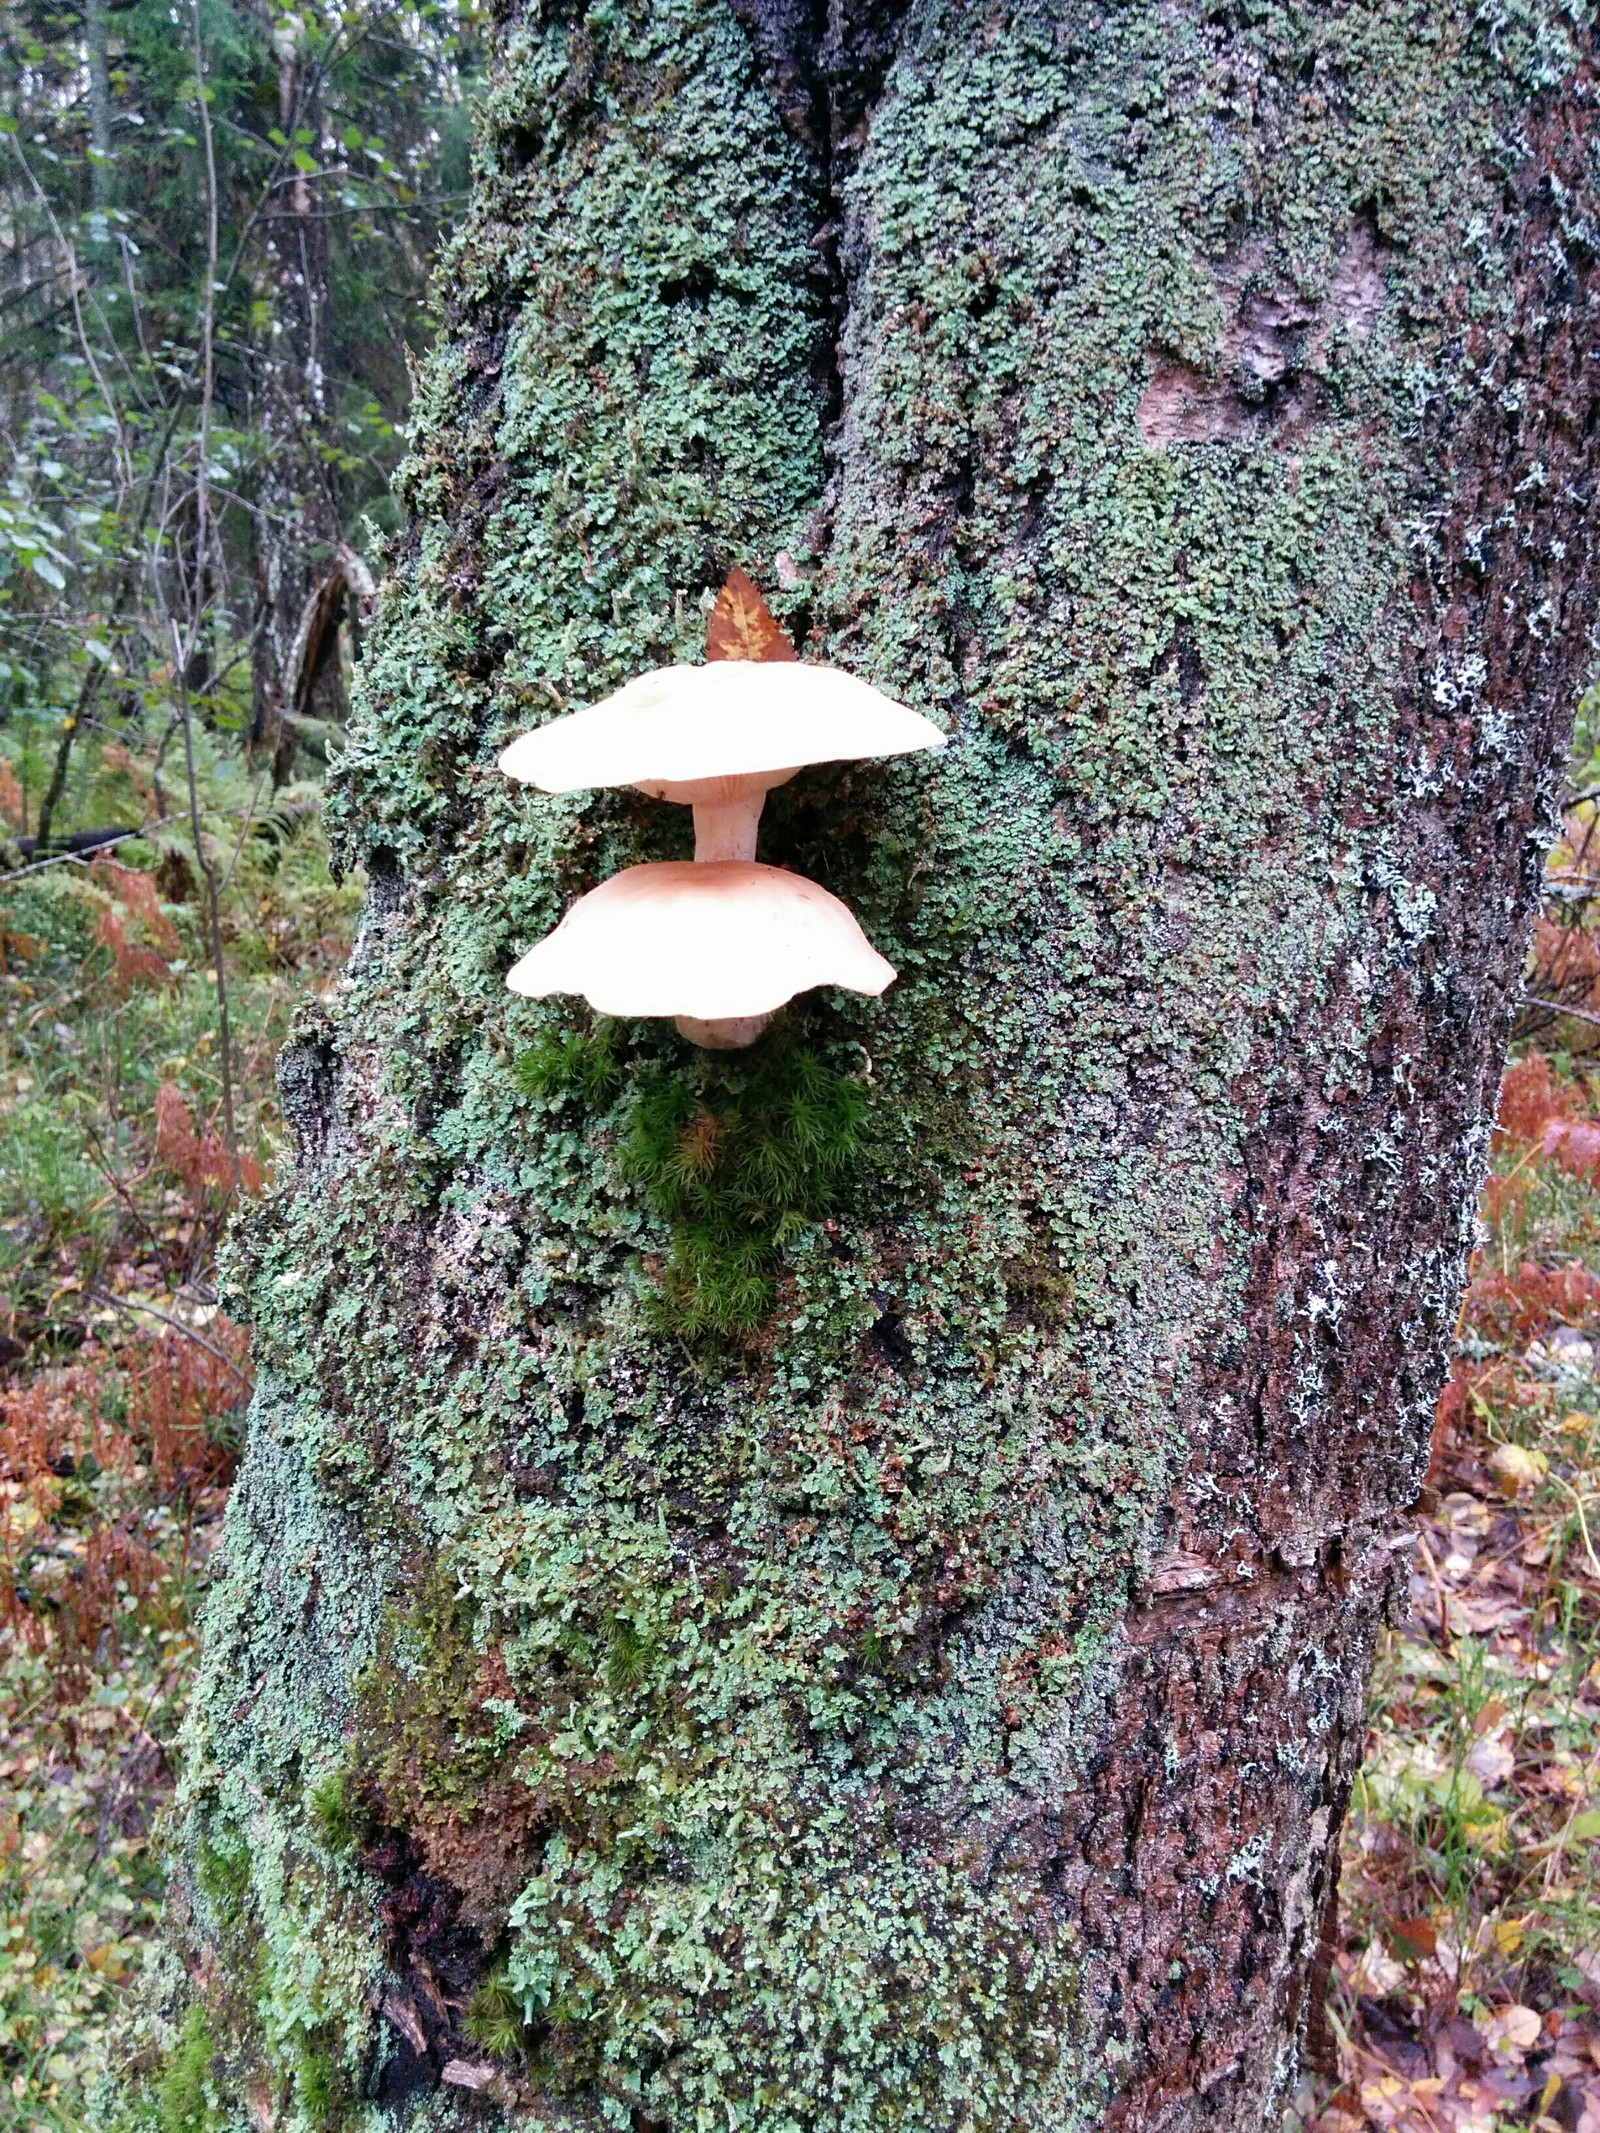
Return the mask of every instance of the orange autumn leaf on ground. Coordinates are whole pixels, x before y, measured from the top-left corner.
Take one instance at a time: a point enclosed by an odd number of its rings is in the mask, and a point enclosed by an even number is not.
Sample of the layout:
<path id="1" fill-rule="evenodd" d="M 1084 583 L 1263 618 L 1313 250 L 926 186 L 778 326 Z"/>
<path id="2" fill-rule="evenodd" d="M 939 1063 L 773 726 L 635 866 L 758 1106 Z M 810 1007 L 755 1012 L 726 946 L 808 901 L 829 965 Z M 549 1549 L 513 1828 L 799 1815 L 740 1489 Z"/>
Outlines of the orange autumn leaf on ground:
<path id="1" fill-rule="evenodd" d="M 247 1194 L 259 1192 L 264 1181 L 264 1167 L 254 1158 L 244 1153 L 232 1154 L 220 1137 L 208 1128 L 197 1129 L 188 1106 L 178 1088 L 170 1082 L 162 1082 L 156 1097 L 157 1160 L 176 1173 L 196 1196 L 209 1186 L 229 1191 L 237 1188 Z"/>
<path id="2" fill-rule="evenodd" d="M 1497 1117 L 1497 1147 L 1516 1141 L 1536 1146 L 1571 1176 L 1592 1184 L 1600 1182 L 1600 1122 L 1586 1115 L 1583 1099 L 1572 1084 L 1558 1081 L 1546 1056 L 1532 1053 L 1509 1069 L 1503 1083 Z"/>
<path id="3" fill-rule="evenodd" d="M 181 944 L 176 930 L 160 908 L 155 882 L 149 874 L 123 865 L 102 853 L 90 865 L 89 880 L 114 900 L 101 908 L 95 937 L 98 944 L 109 949 L 113 957 L 112 984 L 124 993 L 140 982 L 161 986 L 174 976 L 165 958 L 178 954 Z M 135 945 L 128 940 L 127 919 L 136 919 L 156 947 Z"/>
<path id="4" fill-rule="evenodd" d="M 96 885 L 102 887 L 140 921 L 166 954 L 177 955 L 182 944 L 176 930 L 161 908 L 156 883 L 148 872 L 122 864 L 102 852 L 91 863 L 88 876 Z"/>
<path id="5" fill-rule="evenodd" d="M 706 652 L 707 660 L 732 660 L 794 662 L 799 657 L 794 646 L 772 615 L 756 585 L 742 568 L 735 566 L 727 579 L 708 618 Z"/>
<path id="6" fill-rule="evenodd" d="M 108 948 L 113 958 L 111 982 L 119 991 L 126 992 L 139 981 L 159 987 L 171 980 L 173 974 L 167 962 L 155 950 L 129 943 L 125 922 L 114 909 L 107 907 L 99 915 L 95 937 L 96 944 Z"/>

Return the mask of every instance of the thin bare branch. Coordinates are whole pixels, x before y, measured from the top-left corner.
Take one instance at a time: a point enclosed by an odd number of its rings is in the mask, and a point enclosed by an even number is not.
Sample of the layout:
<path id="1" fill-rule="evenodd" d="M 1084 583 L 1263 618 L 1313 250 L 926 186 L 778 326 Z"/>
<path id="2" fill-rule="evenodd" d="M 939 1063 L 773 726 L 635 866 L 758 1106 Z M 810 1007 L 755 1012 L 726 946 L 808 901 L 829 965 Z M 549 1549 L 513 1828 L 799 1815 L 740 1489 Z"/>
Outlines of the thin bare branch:
<path id="1" fill-rule="evenodd" d="M 118 1296 L 97 1286 L 89 1285 L 84 1292 L 90 1299 L 119 1312 L 149 1316 L 163 1323 L 207 1352 L 224 1365 L 247 1391 L 253 1388 L 253 1380 L 225 1351 L 206 1339 L 191 1326 L 176 1316 L 148 1303 Z"/>
<path id="2" fill-rule="evenodd" d="M 1522 1005 L 1544 1010 L 1558 1017 L 1569 1017 L 1600 1028 L 1600 1013 L 1537 996 L 1524 995 Z"/>

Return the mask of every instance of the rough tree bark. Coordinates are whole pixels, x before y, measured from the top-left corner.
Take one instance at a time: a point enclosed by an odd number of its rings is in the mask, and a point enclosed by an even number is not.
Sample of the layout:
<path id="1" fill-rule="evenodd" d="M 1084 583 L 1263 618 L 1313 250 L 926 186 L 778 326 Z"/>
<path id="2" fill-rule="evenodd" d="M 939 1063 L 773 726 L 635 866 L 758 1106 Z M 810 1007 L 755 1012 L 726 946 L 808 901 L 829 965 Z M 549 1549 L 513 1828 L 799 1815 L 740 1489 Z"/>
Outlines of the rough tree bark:
<path id="1" fill-rule="evenodd" d="M 275 784 L 288 776 L 295 748 L 295 719 L 343 720 L 345 695 L 337 656 L 305 670 L 299 657 L 312 616 L 333 590 L 335 632 L 343 602 L 343 578 L 328 568 L 342 537 L 334 461 L 319 446 L 329 418 L 326 363 L 331 307 L 328 237 L 320 177 L 289 166 L 263 219 L 264 321 L 255 364 L 258 416 L 265 444 L 254 510 L 255 606 L 252 641 L 252 744 L 272 754 Z M 320 130 L 320 99 L 305 67 L 306 25 L 292 10 L 265 10 L 277 65 L 277 121 L 284 137 Z M 297 142 L 299 154 L 316 152 Z"/>
<path id="2" fill-rule="evenodd" d="M 297 1167 L 237 1261 L 262 1371 L 190 1728 L 173 1924 L 196 1998 L 184 2042 L 242 2125 L 1089 2129 L 1246 2133 L 1275 2123 L 1303 2032 L 1376 1633 L 1408 1545 L 1569 706 L 1590 661 L 1596 237 L 1590 29 L 1579 9 L 1347 0 L 1264 9 L 1211 0 L 924 0 L 829 10 L 775 0 L 549 0 L 505 12 L 471 215 L 444 276 L 452 323 L 420 390 L 409 507 L 338 804 L 343 847 L 372 883 L 349 984 L 303 1017 L 281 1072 Z M 744 1341 L 678 1338 L 695 1267 L 627 1151 L 643 1093 L 677 1090 L 701 1160 L 738 1088 L 661 1026 L 594 1034 L 574 1005 L 509 1002 L 501 974 L 576 894 L 624 863 L 686 851 L 681 813 L 623 793 L 544 801 L 493 770 L 508 734 L 698 644 L 700 595 L 740 561 L 802 641 L 933 712 L 953 736 L 942 760 L 806 772 L 768 805 L 763 852 L 845 895 L 902 975 L 882 1003 L 809 996 L 776 1038 L 865 1092 L 869 1127 L 846 1180 L 784 1228 L 774 1307 Z"/>
<path id="3" fill-rule="evenodd" d="M 111 120 L 112 104 L 108 48 L 108 0 L 85 0 L 85 43 L 89 115 L 88 170 L 90 207 L 101 212 L 109 205 L 112 162 Z M 107 232 L 91 228 L 91 240 L 100 244 L 109 241 Z"/>

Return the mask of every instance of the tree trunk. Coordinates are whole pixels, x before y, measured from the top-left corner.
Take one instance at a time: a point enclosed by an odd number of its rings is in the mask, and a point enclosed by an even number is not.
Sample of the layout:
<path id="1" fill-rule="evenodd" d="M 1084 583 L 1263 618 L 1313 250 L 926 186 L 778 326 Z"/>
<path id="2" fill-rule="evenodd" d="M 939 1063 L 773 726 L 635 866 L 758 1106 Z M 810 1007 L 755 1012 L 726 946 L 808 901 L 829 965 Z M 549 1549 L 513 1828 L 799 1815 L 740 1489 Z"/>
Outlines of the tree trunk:
<path id="1" fill-rule="evenodd" d="M 345 716 L 338 662 L 311 677 L 301 676 L 295 654 L 341 531 L 334 465 L 320 447 L 329 421 L 327 355 L 331 307 L 328 239 L 320 179 L 291 163 L 264 216 L 265 316 L 256 367 L 264 453 L 254 517 L 256 601 L 252 646 L 252 744 L 271 753 L 276 784 L 288 776 L 295 748 L 293 720 L 303 715 L 336 722 Z M 320 122 L 318 97 L 307 85 L 304 22 L 291 10 L 270 17 L 277 68 L 278 126 L 297 156 L 314 155 Z M 313 135 L 312 145 L 294 139 L 300 131 Z"/>
<path id="2" fill-rule="evenodd" d="M 110 202 L 112 101 L 108 52 L 108 0 L 85 0 L 85 37 L 89 114 L 89 201 L 92 211 L 103 212 Z M 91 240 L 97 244 L 109 241 L 106 228 L 91 226 Z"/>
<path id="3" fill-rule="evenodd" d="M 261 1374 L 189 1736 L 174 1922 L 202 2008 L 186 2033 L 246 2125 L 537 2125 L 776 2132 L 1268 2128 L 1294 2076 L 1379 1624 L 1405 1564 L 1569 711 L 1591 656 L 1595 273 L 1591 53 L 1565 13 L 1341 0 L 1264 12 L 1187 0 L 800 7 L 773 0 L 553 2 L 506 15 L 473 209 L 444 274 L 452 324 L 422 379 L 407 486 L 414 526 L 382 603 L 337 817 L 372 886 L 349 986 L 307 1010 L 281 1067 L 297 1171 L 238 1251 Z M 901 974 L 882 1002 L 808 994 L 743 1066 L 692 1054 L 664 1023 L 593 1029 L 576 1002 L 511 1002 L 503 972 L 578 894 L 625 863 L 687 854 L 687 813 L 623 792 L 542 800 L 493 769 L 510 734 L 698 646 L 702 592 L 749 567 L 804 650 L 876 679 L 950 729 L 942 758 L 810 769 L 769 800 L 761 853 L 842 895 Z M 773 1138 L 767 1202 L 741 1205 L 753 1291 L 721 1288 L 718 1146 L 756 1126 Z M 771 1091 L 807 1078 L 866 1106 L 849 1162 L 819 1169 Z M 687 1221 L 641 1119 L 680 1119 L 710 1215 Z M 768 1268 L 761 1323 L 730 1332 Z"/>

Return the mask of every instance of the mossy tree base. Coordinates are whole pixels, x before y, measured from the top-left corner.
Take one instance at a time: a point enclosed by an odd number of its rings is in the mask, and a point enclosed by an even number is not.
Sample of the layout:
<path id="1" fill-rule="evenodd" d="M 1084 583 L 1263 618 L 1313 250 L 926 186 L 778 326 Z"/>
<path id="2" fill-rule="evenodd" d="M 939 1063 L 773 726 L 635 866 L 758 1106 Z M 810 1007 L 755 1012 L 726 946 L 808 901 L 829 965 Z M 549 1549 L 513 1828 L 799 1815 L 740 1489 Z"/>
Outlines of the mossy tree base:
<path id="1" fill-rule="evenodd" d="M 408 485 L 414 528 L 388 585 L 338 809 L 373 889 L 351 982 L 284 1058 L 299 1169 L 237 1253 L 262 1374 L 188 1746 L 173 1924 L 205 2022 L 173 2009 L 125 2091 L 134 2118 L 180 2088 L 229 2127 L 520 2125 L 763 2133 L 1265 2128 L 1294 2072 L 1377 1625 L 1420 1485 L 1551 794 L 1594 612 L 1595 247 L 1588 31 L 1556 7 L 922 4 L 831 11 L 825 34 L 778 0 L 599 0 L 507 9 L 471 215 L 446 272 L 452 330 L 424 373 Z M 881 1003 L 812 995 L 768 1033 L 861 1116 L 794 1171 L 795 1111 L 712 1094 L 671 1028 L 630 1024 L 600 1044 L 579 1014 L 507 998 L 503 970 L 577 895 L 624 863 L 687 856 L 674 812 L 625 793 L 545 800 L 498 777 L 495 751 L 533 717 L 699 646 L 702 594 L 747 565 L 796 639 L 931 711 L 952 734 L 942 758 L 808 770 L 768 801 L 762 853 L 843 895 L 902 975 Z"/>

